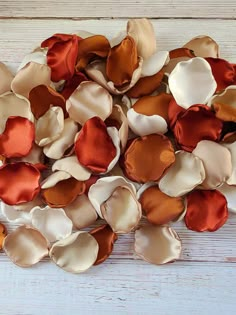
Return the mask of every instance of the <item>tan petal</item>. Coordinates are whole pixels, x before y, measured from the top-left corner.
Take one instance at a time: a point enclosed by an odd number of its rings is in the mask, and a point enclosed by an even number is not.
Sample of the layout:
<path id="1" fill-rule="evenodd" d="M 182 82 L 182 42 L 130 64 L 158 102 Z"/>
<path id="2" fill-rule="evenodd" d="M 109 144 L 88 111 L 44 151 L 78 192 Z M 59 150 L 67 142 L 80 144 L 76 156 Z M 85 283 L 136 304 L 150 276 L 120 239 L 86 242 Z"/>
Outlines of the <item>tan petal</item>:
<path id="1" fill-rule="evenodd" d="M 8 69 L 6 65 L 0 62 L 0 95 L 11 90 L 11 83 L 13 79 L 13 75 L 9 69 Z"/>
<path id="2" fill-rule="evenodd" d="M 41 184 L 41 188 L 44 189 L 50 188 L 55 186 L 55 185 L 61 181 L 71 178 L 71 176 L 68 172 L 62 171 L 58 171 L 53 173 L 44 180 Z"/>
<path id="3" fill-rule="evenodd" d="M 117 129 L 118 128 L 112 127 L 108 127 L 107 130 L 107 132 L 110 137 L 111 138 L 114 145 L 116 149 L 116 155 L 114 159 L 112 160 L 107 169 L 106 173 L 110 172 L 114 166 L 115 166 L 119 159 L 120 155 L 120 142 L 119 133 Z"/>
<path id="4" fill-rule="evenodd" d="M 227 201 L 227 204 L 229 211 L 235 214 L 236 214 L 236 186 L 227 185 L 226 183 L 224 184 L 217 189 L 225 196 L 225 197 Z"/>
<path id="5" fill-rule="evenodd" d="M 135 231 L 135 250 L 136 254 L 140 256 L 143 259 L 150 263 L 158 265 L 167 263 L 172 262 L 180 258 L 181 252 L 181 242 L 179 238 L 177 233 L 170 227 L 166 226 L 155 226 L 149 225 L 151 226 L 144 226 Z"/>
<path id="6" fill-rule="evenodd" d="M 232 172 L 230 176 L 226 181 L 228 185 L 236 185 L 236 142 L 234 142 L 230 144 L 221 144 L 225 147 L 230 151 L 231 156 L 232 168 Z"/>
<path id="7" fill-rule="evenodd" d="M 187 48 L 194 51 L 194 54 L 199 57 L 209 57 L 218 58 L 219 56 L 219 47 L 218 45 L 211 37 L 203 35 L 204 36 L 198 36 L 192 39 L 183 46 L 185 48 Z"/>
<path id="8" fill-rule="evenodd" d="M 18 66 L 18 71 L 25 67 L 28 63 L 32 62 L 43 65 L 47 65 L 47 49 L 44 48 L 44 49 L 37 50 L 25 56 L 22 61 L 19 67 Z"/>
<path id="9" fill-rule="evenodd" d="M 1 210 L 2 214 L 8 222 L 14 223 L 17 224 L 30 224 L 31 222 L 31 214 L 27 211 L 25 211 L 17 210 L 15 206 L 11 206 L 1 202 L 0 207 L 1 205 Z"/>
<path id="10" fill-rule="evenodd" d="M 21 267 L 29 267 L 39 262 L 43 258 L 48 255 L 48 245 L 46 240 L 40 232 L 30 227 L 26 226 L 19 226 L 15 231 L 11 233 L 5 238 L 3 246 L 4 251 L 15 264 Z"/>
<path id="11" fill-rule="evenodd" d="M 97 258 L 98 252 L 99 247 L 97 242 L 93 236 L 86 232 L 79 231 L 75 233 L 64 239 L 55 243 L 52 247 L 49 254 L 54 263 L 64 270 L 68 272 L 76 273 L 80 273 L 85 271 L 91 267 L 95 262 Z"/>
<path id="12" fill-rule="evenodd" d="M 127 36 L 127 32 L 123 30 L 124 31 L 121 31 L 117 34 L 109 41 L 110 43 L 111 48 L 115 46 L 116 46 L 121 43 L 123 39 Z"/>

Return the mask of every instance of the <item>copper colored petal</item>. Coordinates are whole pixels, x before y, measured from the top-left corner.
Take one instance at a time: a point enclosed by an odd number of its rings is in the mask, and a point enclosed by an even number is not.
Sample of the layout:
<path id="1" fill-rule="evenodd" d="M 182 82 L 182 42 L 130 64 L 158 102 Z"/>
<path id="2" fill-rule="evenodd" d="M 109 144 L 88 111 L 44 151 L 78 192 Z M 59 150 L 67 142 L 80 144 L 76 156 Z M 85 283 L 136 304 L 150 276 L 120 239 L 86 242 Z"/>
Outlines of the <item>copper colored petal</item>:
<path id="1" fill-rule="evenodd" d="M 128 35 L 121 43 L 113 47 L 110 51 L 107 58 L 106 71 L 107 77 L 113 82 L 115 86 L 121 86 L 125 84 L 130 82 L 134 71 L 138 66 L 138 57 L 136 44 L 133 38 Z"/>
<path id="2" fill-rule="evenodd" d="M 1 223 L 0 224 L 0 251 L 2 248 L 3 243 L 5 236 L 6 238 L 7 232 L 7 230 L 5 226 Z"/>
<path id="3" fill-rule="evenodd" d="M 227 104 L 218 103 L 214 103 L 212 106 L 215 112 L 216 117 L 224 121 L 229 121 L 236 122 L 236 107 L 231 106 Z"/>
<path id="4" fill-rule="evenodd" d="M 42 196 L 46 203 L 51 207 L 58 208 L 62 208 L 67 206 L 77 198 L 77 196 L 82 195 L 85 191 L 85 183 L 77 180 L 73 178 L 68 178 L 68 179 L 60 181 L 54 186 L 49 188 L 43 189 L 42 190 Z"/>
<path id="5" fill-rule="evenodd" d="M 132 180 L 137 182 L 144 183 L 150 181 L 156 181 L 160 179 L 163 175 L 166 170 L 174 163 L 175 157 L 174 150 L 171 143 L 168 138 L 163 135 L 153 134 L 143 137 L 137 138 L 130 144 L 125 152 L 123 162 L 124 170 L 128 178 Z"/>
<path id="6" fill-rule="evenodd" d="M 30 201 L 34 199 L 40 190 L 39 181 L 40 177 L 40 173 L 33 165 L 22 162 L 17 163 L 6 164 L 0 168 L 0 197 L 6 204 L 10 205 L 14 205 Z"/>
<path id="7" fill-rule="evenodd" d="M 187 48 L 178 48 L 173 50 L 172 49 L 169 53 L 170 60 L 171 59 L 173 59 L 183 57 L 188 57 L 192 58 L 195 57 L 194 52 L 191 50 Z"/>
<path id="8" fill-rule="evenodd" d="M 93 264 L 96 265 L 100 264 L 103 262 L 109 257 L 112 252 L 113 248 L 113 246 L 118 237 L 116 233 L 114 233 L 109 225 L 102 225 L 90 231 L 90 233 L 96 240 L 98 242 L 99 248 L 97 259 L 95 263 Z"/>
<path id="9" fill-rule="evenodd" d="M 0 154 L 8 158 L 12 158 L 21 157 L 28 155 L 31 150 L 35 136 L 35 129 L 33 123 L 27 119 L 22 117 L 17 116 L 15 117 L 9 117 L 6 123 L 5 131 L 0 136 Z"/>
<path id="10" fill-rule="evenodd" d="M 187 211 L 185 217 L 185 222 L 188 229 L 193 230 L 199 232 L 207 231 L 212 232 L 217 230 L 224 225 L 228 217 L 228 212 L 227 203 L 226 199 L 223 194 L 216 190 L 196 190 L 187 195 Z"/>
<path id="11" fill-rule="evenodd" d="M 171 129 L 173 128 L 177 120 L 179 115 L 183 114 L 186 110 L 182 107 L 177 104 L 174 98 L 170 101 L 168 109 L 168 116 L 169 124 Z"/>
<path id="12" fill-rule="evenodd" d="M 166 224 L 177 219 L 183 212 L 185 208 L 184 200 L 180 197 L 171 197 L 160 191 L 159 186 L 152 186 L 145 190 L 142 194 L 139 200 L 141 204 L 143 210 L 149 222 L 157 225 L 161 225 Z"/>

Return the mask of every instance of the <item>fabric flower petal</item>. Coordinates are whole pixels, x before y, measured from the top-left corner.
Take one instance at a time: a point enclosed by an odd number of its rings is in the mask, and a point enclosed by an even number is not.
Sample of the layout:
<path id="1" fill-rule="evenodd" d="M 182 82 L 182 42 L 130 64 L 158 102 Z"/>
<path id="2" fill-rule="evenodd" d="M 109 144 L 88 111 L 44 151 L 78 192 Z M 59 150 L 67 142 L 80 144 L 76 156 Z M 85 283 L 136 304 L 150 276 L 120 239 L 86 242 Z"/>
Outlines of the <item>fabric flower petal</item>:
<path id="1" fill-rule="evenodd" d="M 45 189 L 53 187 L 58 183 L 61 181 L 71 178 L 72 176 L 68 173 L 64 171 L 58 171 L 51 174 L 45 179 L 42 181 L 41 186 L 42 189 Z"/>
<path id="2" fill-rule="evenodd" d="M 11 83 L 13 79 L 13 75 L 10 70 L 9 70 L 5 64 L 0 62 L 0 95 L 11 90 Z"/>
<path id="3" fill-rule="evenodd" d="M 204 36 L 199 36 L 195 37 L 185 44 L 183 47 L 194 51 L 194 54 L 199 57 L 207 57 L 218 58 L 219 56 L 219 47 L 218 45 L 211 37 L 203 35 Z"/>
<path id="4" fill-rule="evenodd" d="M 38 64 L 47 65 L 47 60 L 46 56 L 47 52 L 47 49 L 36 49 L 36 50 L 26 55 L 23 59 L 20 65 L 19 66 L 17 71 L 18 71 L 25 67 L 28 63 L 33 62 Z"/>
<path id="5" fill-rule="evenodd" d="M 75 73 L 71 79 L 67 80 L 66 81 L 61 91 L 61 95 L 65 98 L 65 100 L 69 99 L 69 98 L 76 89 L 80 84 L 80 83 L 84 81 L 88 81 L 88 80 L 87 76 L 83 73 L 81 72 L 77 72 L 79 73 Z"/>
<path id="6" fill-rule="evenodd" d="M 223 144 L 223 146 L 227 148 L 230 152 L 231 156 L 232 168 L 232 172 L 230 176 L 227 180 L 226 183 L 229 185 L 236 185 L 236 142 L 234 142 L 230 144 Z"/>
<path id="7" fill-rule="evenodd" d="M 3 202 L 1 202 L 1 210 L 2 214 L 7 221 L 16 224 L 31 224 L 31 216 L 30 212 L 21 210 L 17 210 L 15 207 L 11 206 L 8 205 Z"/>
<path id="8" fill-rule="evenodd" d="M 192 50 L 190 50 L 187 48 L 178 48 L 169 52 L 169 56 L 170 58 L 169 62 L 165 65 L 163 69 L 165 73 L 170 74 L 174 69 L 178 63 L 183 61 L 187 61 L 190 59 L 195 57 L 195 56 Z"/>
<path id="9" fill-rule="evenodd" d="M 6 238 L 7 232 L 7 228 L 6 230 L 5 224 L 4 226 L 1 222 L 0 224 L 0 251 L 2 248 L 3 243 L 5 236 Z"/>
<path id="10" fill-rule="evenodd" d="M 231 212 L 235 214 L 236 214 L 236 188 L 235 184 L 234 187 L 232 184 L 232 186 L 225 183 L 226 184 L 224 184 L 218 188 L 218 191 L 222 193 L 220 194 L 223 194 L 227 201 L 228 209 Z"/>
<path id="11" fill-rule="evenodd" d="M 142 67 L 142 72 L 141 77 L 145 77 L 152 76 L 159 72 L 163 67 L 165 65 L 169 62 L 169 52 L 167 51 L 158 51 L 155 53 L 147 59 L 144 59 Z"/>
<path id="12" fill-rule="evenodd" d="M 170 128 L 173 129 L 178 118 L 180 116 L 186 111 L 183 107 L 179 106 L 176 102 L 175 99 L 171 99 L 168 108 L 168 120 Z"/>

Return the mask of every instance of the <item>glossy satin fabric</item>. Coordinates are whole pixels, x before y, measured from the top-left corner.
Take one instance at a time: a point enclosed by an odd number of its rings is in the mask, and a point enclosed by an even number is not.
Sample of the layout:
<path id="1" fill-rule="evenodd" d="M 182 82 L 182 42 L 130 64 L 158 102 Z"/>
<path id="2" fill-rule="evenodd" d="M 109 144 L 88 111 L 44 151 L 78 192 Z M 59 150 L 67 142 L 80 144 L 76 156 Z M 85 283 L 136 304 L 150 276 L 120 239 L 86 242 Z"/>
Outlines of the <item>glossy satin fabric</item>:
<path id="1" fill-rule="evenodd" d="M 61 92 L 66 101 L 69 98 L 74 91 L 80 84 L 80 83 L 84 81 L 88 81 L 88 79 L 85 74 L 81 73 L 83 72 L 77 72 L 79 73 L 75 73 L 72 78 L 67 80 Z"/>
<path id="2" fill-rule="evenodd" d="M 187 48 L 178 48 L 173 50 L 172 49 L 169 53 L 170 60 L 171 59 L 173 59 L 183 57 L 188 57 L 192 58 L 195 57 L 194 52 L 191 50 Z"/>
<path id="3" fill-rule="evenodd" d="M 170 102 L 168 108 L 168 117 L 170 129 L 174 129 L 173 128 L 179 115 L 184 113 L 186 111 L 183 107 L 179 106 L 173 98 Z"/>
<path id="4" fill-rule="evenodd" d="M 236 108 L 227 104 L 218 103 L 214 103 L 212 106 L 216 114 L 216 117 L 224 121 L 229 122 L 236 122 Z"/>
<path id="5" fill-rule="evenodd" d="M 4 226 L 1 222 L 0 224 L 0 251 L 2 248 L 3 243 L 5 236 L 6 238 L 7 232 L 7 228 L 6 230 L 5 224 Z"/>

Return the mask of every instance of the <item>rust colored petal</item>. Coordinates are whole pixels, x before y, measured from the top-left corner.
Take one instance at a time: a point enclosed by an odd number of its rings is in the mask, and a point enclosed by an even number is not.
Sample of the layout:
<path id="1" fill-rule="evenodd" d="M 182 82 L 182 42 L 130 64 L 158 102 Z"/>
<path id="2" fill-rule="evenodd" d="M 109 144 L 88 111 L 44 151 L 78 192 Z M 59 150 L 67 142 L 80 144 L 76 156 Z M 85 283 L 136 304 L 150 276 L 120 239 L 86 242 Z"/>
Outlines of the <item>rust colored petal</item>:
<path id="1" fill-rule="evenodd" d="M 219 141 L 223 125 L 222 121 L 215 117 L 215 115 L 208 106 L 204 105 L 194 105 L 184 112 L 177 120 L 173 131 L 177 142 L 181 148 L 189 152 L 191 152 L 201 140 L 206 140 Z"/>
<path id="2" fill-rule="evenodd" d="M 95 263 L 93 264 L 96 265 L 100 264 L 103 262 L 109 257 L 112 252 L 113 248 L 113 246 L 118 237 L 116 233 L 114 233 L 109 225 L 102 225 L 90 231 L 90 234 L 95 238 L 98 243 L 99 247 L 98 255 Z"/>
<path id="3" fill-rule="evenodd" d="M 138 66 L 138 60 L 137 49 L 136 44 L 133 38 L 128 35 L 121 43 L 111 49 L 107 57 L 106 72 L 107 77 L 113 82 L 115 86 L 122 86 L 130 82 L 134 71 Z"/>
<path id="4" fill-rule="evenodd" d="M 224 121 L 229 121 L 236 122 L 236 107 L 231 106 L 227 104 L 218 103 L 214 103 L 212 106 L 215 112 L 216 117 Z"/>
<path id="5" fill-rule="evenodd" d="M 166 224 L 177 219 L 181 215 L 185 209 L 184 199 L 180 197 L 171 197 L 162 192 L 157 186 L 151 186 L 143 192 L 139 200 L 141 204 L 143 210 L 149 222 L 153 224 L 160 225 Z"/>
<path id="6" fill-rule="evenodd" d="M 75 151 L 78 159 L 81 164 L 85 167 L 89 168 L 93 172 L 97 173 L 101 173 L 106 172 L 109 165 L 116 155 L 116 149 L 107 131 L 105 123 L 98 117 L 93 117 L 86 122 L 80 132 L 76 140 L 75 145 Z"/>
<path id="7" fill-rule="evenodd" d="M 188 229 L 193 230 L 199 232 L 207 231 L 212 232 L 217 230 L 224 225 L 228 217 L 228 212 L 227 203 L 226 199 L 223 194 L 216 190 L 196 190 L 187 195 L 187 211 L 185 217 L 185 222 Z"/>
<path id="8" fill-rule="evenodd" d="M 123 160 L 123 164 L 124 170 L 128 178 L 132 180 L 137 182 L 144 183 L 150 181 L 156 181 L 160 179 L 163 175 L 165 171 L 169 167 L 174 163 L 175 157 L 174 150 L 171 143 L 168 138 L 163 135 L 153 134 L 143 137 L 137 138 L 131 142 L 124 154 Z"/>
<path id="9" fill-rule="evenodd" d="M 34 115 L 36 119 L 38 119 L 46 113 L 50 107 L 51 106 L 57 106 L 62 108 L 65 118 L 68 117 L 68 113 L 66 112 L 66 108 L 65 101 L 64 97 L 49 86 L 43 85 L 38 85 L 31 90 L 29 94 L 29 99 L 31 106 L 31 110 Z"/>
<path id="10" fill-rule="evenodd" d="M 140 98 L 140 97 L 148 95 L 154 92 L 160 85 L 164 76 L 164 72 L 163 69 L 152 76 L 144 77 L 139 79 L 137 83 L 126 93 L 127 95 L 128 96 L 134 98 Z"/>
<path id="11" fill-rule="evenodd" d="M 86 186 L 84 182 L 76 180 L 75 178 L 68 178 L 68 179 L 60 181 L 54 186 L 49 188 L 43 189 L 42 190 L 42 195 L 46 203 L 51 207 L 58 208 L 65 207 L 67 206 L 77 198 L 77 196 L 82 195 L 85 191 Z"/>
<path id="12" fill-rule="evenodd" d="M 2 248 L 3 243 L 5 236 L 6 238 L 7 232 L 7 228 L 6 230 L 5 224 L 4 226 L 1 222 L 0 224 L 0 251 Z"/>
<path id="13" fill-rule="evenodd" d="M 171 59 L 173 59 L 183 57 L 187 57 L 191 58 L 195 57 L 194 52 L 191 50 L 187 48 L 178 48 L 173 50 L 172 49 L 169 53 L 170 60 Z"/>
<path id="14" fill-rule="evenodd" d="M 172 130 L 177 120 L 179 115 L 183 114 L 186 110 L 182 107 L 177 104 L 174 98 L 170 101 L 168 109 L 168 118 L 170 127 Z"/>
<path id="15" fill-rule="evenodd" d="M 75 90 L 80 84 L 80 83 L 84 81 L 88 81 L 88 79 L 84 73 L 80 72 L 76 73 L 75 73 L 71 79 L 67 80 L 61 92 L 62 96 L 67 100 Z"/>
<path id="16" fill-rule="evenodd" d="M 10 205 L 14 205 L 26 202 L 32 201 L 36 197 L 40 190 L 39 182 L 40 176 L 40 172 L 33 165 L 22 162 L 17 163 L 6 164 L 0 168 L 0 197 L 6 204 Z"/>
<path id="17" fill-rule="evenodd" d="M 5 131 L 0 135 L 0 154 L 8 158 L 24 157 L 24 156 L 28 155 L 31 150 L 34 141 L 35 135 L 35 129 L 33 123 L 27 119 L 22 117 L 17 116 L 15 117 L 9 117 L 6 123 Z"/>

